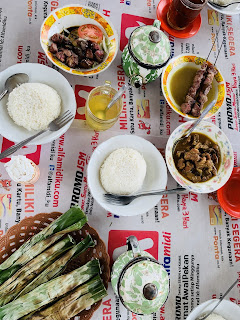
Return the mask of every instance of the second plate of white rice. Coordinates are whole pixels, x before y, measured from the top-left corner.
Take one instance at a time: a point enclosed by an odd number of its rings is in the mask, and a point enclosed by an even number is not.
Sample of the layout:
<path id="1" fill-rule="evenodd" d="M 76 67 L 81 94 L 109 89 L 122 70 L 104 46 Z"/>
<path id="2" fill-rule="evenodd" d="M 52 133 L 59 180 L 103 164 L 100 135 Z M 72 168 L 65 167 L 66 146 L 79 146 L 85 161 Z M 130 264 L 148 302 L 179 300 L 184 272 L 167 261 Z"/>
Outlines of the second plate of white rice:
<path id="1" fill-rule="evenodd" d="M 137 192 L 145 191 L 165 189 L 167 184 L 167 170 L 165 162 L 159 150 L 150 142 L 140 137 L 132 135 L 118 135 L 107 140 L 99 145 L 94 151 L 89 162 L 87 172 L 87 179 L 89 188 L 94 199 L 105 209 L 113 214 L 121 216 L 133 216 L 145 213 L 150 210 L 161 200 L 162 196 L 158 195 L 150 196 L 142 198 L 141 197 L 136 199 L 127 206 L 118 206 L 107 203 L 103 196 L 106 192 L 103 187 L 100 180 L 100 169 L 106 158 L 114 151 L 120 148 L 130 148 L 139 152 L 146 162 L 146 174 L 141 189 Z M 145 170 L 144 166 L 142 170 Z"/>

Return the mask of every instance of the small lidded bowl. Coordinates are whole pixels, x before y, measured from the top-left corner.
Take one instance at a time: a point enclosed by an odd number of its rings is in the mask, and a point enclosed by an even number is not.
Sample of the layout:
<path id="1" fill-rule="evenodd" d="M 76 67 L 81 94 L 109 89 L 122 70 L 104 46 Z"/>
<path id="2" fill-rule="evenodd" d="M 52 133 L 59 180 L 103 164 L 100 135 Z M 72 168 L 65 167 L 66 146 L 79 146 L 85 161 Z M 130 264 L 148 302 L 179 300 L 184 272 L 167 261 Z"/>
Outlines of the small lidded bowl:
<path id="1" fill-rule="evenodd" d="M 114 292 L 118 295 L 122 303 L 127 309 L 136 314 L 143 315 L 148 315 L 158 311 L 167 300 L 169 292 L 169 279 L 168 274 L 164 267 L 148 253 L 144 251 L 141 251 L 136 236 L 130 236 L 127 240 L 128 251 L 119 256 L 115 263 L 114 263 L 111 277 L 111 281 Z"/>
<path id="2" fill-rule="evenodd" d="M 161 75 L 163 68 L 167 63 L 170 58 L 171 50 L 170 42 L 168 38 L 160 29 L 160 21 L 155 20 L 153 25 L 145 25 L 137 28 L 131 33 L 128 44 L 125 47 L 122 54 L 122 63 L 125 74 L 130 78 L 131 84 L 137 88 L 141 87 L 142 84 L 146 84 L 155 80 Z"/>

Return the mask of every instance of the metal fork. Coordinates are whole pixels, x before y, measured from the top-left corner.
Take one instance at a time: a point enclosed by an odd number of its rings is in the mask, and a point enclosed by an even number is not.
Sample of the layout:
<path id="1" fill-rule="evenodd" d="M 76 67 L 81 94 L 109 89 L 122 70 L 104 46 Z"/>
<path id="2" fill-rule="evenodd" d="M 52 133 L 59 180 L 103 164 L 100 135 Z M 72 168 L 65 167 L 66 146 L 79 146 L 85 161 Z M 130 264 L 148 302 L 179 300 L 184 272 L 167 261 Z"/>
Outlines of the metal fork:
<path id="1" fill-rule="evenodd" d="M 34 135 L 12 146 L 4 151 L 0 154 L 0 160 L 5 158 L 12 154 L 18 150 L 37 137 L 42 134 L 48 131 L 57 131 L 63 127 L 74 118 L 74 115 L 68 110 L 65 112 L 60 116 L 56 119 L 51 122 L 46 129 L 42 130 Z"/>
<path id="2" fill-rule="evenodd" d="M 134 200 L 139 197 L 145 196 L 156 195 L 173 194 L 178 193 L 184 191 L 186 191 L 186 188 L 184 188 L 178 187 L 180 188 L 170 189 L 166 190 L 166 189 L 156 191 L 152 191 L 144 192 L 139 194 L 131 195 L 119 195 L 108 193 L 104 194 L 104 199 L 109 203 L 115 205 L 127 205 L 131 203 Z"/>

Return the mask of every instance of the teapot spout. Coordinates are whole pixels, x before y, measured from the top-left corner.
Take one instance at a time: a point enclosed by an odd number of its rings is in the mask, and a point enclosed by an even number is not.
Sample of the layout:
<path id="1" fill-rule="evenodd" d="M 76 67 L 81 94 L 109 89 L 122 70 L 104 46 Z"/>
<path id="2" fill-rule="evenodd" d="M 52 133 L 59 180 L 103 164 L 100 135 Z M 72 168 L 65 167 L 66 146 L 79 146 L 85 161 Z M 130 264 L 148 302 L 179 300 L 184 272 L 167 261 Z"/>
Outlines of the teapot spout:
<path id="1" fill-rule="evenodd" d="M 135 77 L 134 75 L 131 79 L 131 85 L 134 86 L 136 87 L 134 88 L 140 88 L 142 86 L 143 82 L 143 80 L 141 76 L 137 75 Z"/>

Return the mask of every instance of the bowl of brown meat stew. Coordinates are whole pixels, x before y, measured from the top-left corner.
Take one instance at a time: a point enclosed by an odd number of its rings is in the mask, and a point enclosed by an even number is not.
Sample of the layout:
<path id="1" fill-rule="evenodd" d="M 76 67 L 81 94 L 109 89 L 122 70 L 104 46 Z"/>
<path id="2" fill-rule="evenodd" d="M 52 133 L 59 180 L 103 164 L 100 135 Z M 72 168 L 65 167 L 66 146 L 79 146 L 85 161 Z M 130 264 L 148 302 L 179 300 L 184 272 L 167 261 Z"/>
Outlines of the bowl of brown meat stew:
<path id="1" fill-rule="evenodd" d="M 193 192 L 200 193 L 207 193 L 215 191 L 222 187 L 228 180 L 231 175 L 233 169 L 234 161 L 232 146 L 223 131 L 213 124 L 206 121 L 202 121 L 188 138 L 179 140 L 184 134 L 189 127 L 193 125 L 193 121 L 189 121 L 176 128 L 169 138 L 166 148 L 166 160 L 169 171 L 175 180 L 182 186 Z"/>
<path id="2" fill-rule="evenodd" d="M 198 118 L 205 107 L 215 99 L 217 101 L 205 118 L 210 118 L 220 110 L 225 98 L 225 82 L 222 74 L 218 67 L 217 67 L 209 61 L 197 55 L 186 54 L 182 54 L 171 59 L 165 67 L 163 71 L 161 80 L 163 93 L 166 100 L 170 107 L 176 112 L 182 116 L 189 119 L 194 119 Z"/>
<path id="3" fill-rule="evenodd" d="M 40 42 L 43 49 L 49 60 L 59 68 L 71 74 L 83 76 L 91 76 L 99 73 L 108 68 L 116 56 L 118 49 L 118 36 L 114 27 L 107 17 L 92 8 L 79 5 L 69 5 L 52 11 L 48 17 L 44 21 L 40 30 Z"/>

